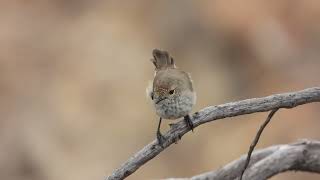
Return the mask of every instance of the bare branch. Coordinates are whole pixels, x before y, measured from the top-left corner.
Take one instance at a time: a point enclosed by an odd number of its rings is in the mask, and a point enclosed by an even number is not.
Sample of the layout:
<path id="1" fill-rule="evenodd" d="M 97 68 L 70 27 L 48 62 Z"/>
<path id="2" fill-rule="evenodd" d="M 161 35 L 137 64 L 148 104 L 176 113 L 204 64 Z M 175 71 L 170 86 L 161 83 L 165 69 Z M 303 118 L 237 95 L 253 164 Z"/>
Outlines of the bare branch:
<path id="1" fill-rule="evenodd" d="M 249 167 L 244 174 L 243 179 L 258 180 L 262 180 L 267 179 L 277 174 L 288 171 L 298 171 L 313 172 L 320 173 L 320 141 L 310 140 L 300 140 L 302 141 L 290 144 L 273 146 L 263 149 L 255 151 L 252 155 Z M 243 168 L 246 159 L 245 155 L 239 159 L 234 161 L 219 169 L 215 171 L 206 173 L 189 178 L 170 178 L 170 180 L 184 180 L 188 179 L 195 180 L 233 180 L 238 179 L 239 175 Z"/>
<path id="2" fill-rule="evenodd" d="M 207 107 L 196 113 L 192 115 L 192 121 L 195 127 L 208 122 L 224 118 L 259 112 L 264 112 L 280 108 L 292 108 L 303 104 L 315 102 L 320 102 L 320 87 L 315 87 L 300 91 L 273 95 L 261 98 L 256 98 L 233 102 L 220 105 Z M 184 121 L 180 121 L 172 125 L 170 129 L 164 136 L 167 140 L 163 143 L 163 147 L 159 146 L 157 140 L 154 140 L 130 158 L 110 175 L 107 179 L 110 180 L 119 179 L 123 179 L 136 171 L 137 169 L 156 156 L 165 149 L 180 138 L 190 130 Z M 249 173 L 247 172 L 245 175 Z"/>

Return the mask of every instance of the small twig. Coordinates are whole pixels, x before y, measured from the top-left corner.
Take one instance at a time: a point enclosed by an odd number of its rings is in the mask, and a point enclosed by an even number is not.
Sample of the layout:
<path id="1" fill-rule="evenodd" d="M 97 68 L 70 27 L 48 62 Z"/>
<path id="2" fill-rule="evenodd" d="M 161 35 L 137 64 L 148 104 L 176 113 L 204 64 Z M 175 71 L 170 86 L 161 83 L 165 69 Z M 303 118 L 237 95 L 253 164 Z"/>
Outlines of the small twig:
<path id="1" fill-rule="evenodd" d="M 247 156 L 247 157 L 244 168 L 243 169 L 240 176 L 240 180 L 242 180 L 243 175 L 248 166 L 250 161 L 251 155 L 254 149 L 258 142 L 263 131 L 267 125 L 271 120 L 273 116 L 279 109 L 277 109 L 279 108 L 272 110 L 269 114 L 266 120 L 265 121 L 260 127 L 251 145 L 250 146 Z"/>

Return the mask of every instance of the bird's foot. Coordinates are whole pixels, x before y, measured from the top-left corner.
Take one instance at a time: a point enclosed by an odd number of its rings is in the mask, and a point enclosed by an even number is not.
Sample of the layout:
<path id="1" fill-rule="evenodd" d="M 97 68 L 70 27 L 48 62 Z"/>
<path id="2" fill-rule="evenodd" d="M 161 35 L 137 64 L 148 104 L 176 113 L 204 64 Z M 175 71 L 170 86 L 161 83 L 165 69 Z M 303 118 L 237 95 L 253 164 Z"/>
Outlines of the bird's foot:
<path id="1" fill-rule="evenodd" d="M 156 133 L 157 137 L 157 139 L 160 146 L 163 147 L 163 143 L 164 143 L 166 139 L 165 138 L 161 133 L 160 131 L 157 131 L 157 135 Z"/>
<path id="2" fill-rule="evenodd" d="M 186 115 L 185 117 L 184 115 L 184 119 L 187 125 L 192 131 L 193 133 L 194 127 L 194 126 L 191 120 L 190 115 Z"/>

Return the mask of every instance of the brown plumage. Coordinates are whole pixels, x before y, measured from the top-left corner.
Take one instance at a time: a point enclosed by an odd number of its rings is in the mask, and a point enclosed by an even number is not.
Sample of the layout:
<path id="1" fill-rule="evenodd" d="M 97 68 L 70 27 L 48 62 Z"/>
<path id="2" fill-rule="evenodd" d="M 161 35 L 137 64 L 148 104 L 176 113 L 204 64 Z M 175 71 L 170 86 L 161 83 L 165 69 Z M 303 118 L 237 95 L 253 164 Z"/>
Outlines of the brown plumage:
<path id="1" fill-rule="evenodd" d="M 194 92 L 191 78 L 189 74 L 177 68 L 173 59 L 167 51 L 163 51 L 157 49 L 153 50 L 153 58 L 152 61 L 155 67 L 155 76 L 151 87 L 147 88 L 147 91 L 154 103 L 154 106 L 157 114 L 160 118 L 157 134 L 158 141 L 161 143 L 163 141 L 163 137 L 160 132 L 160 126 L 162 118 L 167 119 L 177 119 L 183 117 L 185 118 L 188 126 L 193 129 L 192 123 L 188 114 L 190 113 L 194 104 L 195 104 L 196 98 L 195 92 Z"/>

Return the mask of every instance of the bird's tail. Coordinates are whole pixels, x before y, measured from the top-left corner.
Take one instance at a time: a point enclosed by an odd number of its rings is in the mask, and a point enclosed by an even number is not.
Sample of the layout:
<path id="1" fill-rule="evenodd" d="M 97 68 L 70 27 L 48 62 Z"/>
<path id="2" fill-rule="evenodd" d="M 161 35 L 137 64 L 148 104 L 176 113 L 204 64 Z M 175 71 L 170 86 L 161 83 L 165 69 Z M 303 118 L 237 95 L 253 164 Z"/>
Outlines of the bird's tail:
<path id="1" fill-rule="evenodd" d="M 153 50 L 153 55 L 154 59 L 151 59 L 156 68 L 156 70 L 160 70 L 170 68 L 175 68 L 175 64 L 173 59 L 169 54 L 167 51 L 163 51 L 156 49 Z"/>

